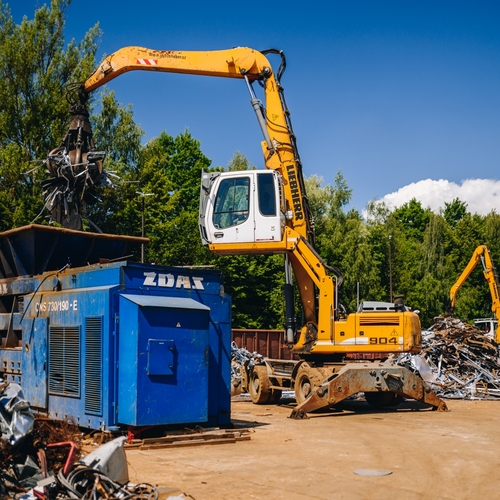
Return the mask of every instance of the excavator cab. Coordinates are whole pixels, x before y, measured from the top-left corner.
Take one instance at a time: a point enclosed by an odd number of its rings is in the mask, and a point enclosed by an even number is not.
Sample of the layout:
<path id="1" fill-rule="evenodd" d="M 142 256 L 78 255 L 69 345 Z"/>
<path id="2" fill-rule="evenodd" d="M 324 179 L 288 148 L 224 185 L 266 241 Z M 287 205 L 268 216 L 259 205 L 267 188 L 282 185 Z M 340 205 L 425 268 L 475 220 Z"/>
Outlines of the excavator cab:
<path id="1" fill-rule="evenodd" d="M 267 242 L 278 242 L 282 240 L 285 224 L 285 219 L 282 190 L 282 184 L 280 176 L 276 171 L 268 171 L 252 170 L 246 171 L 202 173 L 202 180 L 200 197 L 199 227 L 203 244 L 207 245 L 213 243 L 221 244 Z"/>

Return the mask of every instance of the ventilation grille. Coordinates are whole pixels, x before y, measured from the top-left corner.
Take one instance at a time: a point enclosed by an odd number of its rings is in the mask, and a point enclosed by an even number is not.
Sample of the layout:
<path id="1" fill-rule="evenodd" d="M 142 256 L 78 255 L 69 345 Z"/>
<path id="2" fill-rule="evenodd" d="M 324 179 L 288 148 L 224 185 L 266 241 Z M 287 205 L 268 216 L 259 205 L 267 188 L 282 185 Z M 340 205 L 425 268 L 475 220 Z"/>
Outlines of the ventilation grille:
<path id="1" fill-rule="evenodd" d="M 85 323 L 85 412 L 100 415 L 102 414 L 102 318 L 86 318 Z"/>
<path id="2" fill-rule="evenodd" d="M 380 315 L 368 316 L 362 315 L 364 316 L 360 316 L 359 321 L 360 326 L 400 326 L 400 320 L 399 316 L 387 317 L 380 317 Z"/>
<path id="3" fill-rule="evenodd" d="M 80 330 L 79 326 L 64 327 L 56 326 L 49 326 L 49 393 L 55 395 L 78 397 L 80 396 Z"/>

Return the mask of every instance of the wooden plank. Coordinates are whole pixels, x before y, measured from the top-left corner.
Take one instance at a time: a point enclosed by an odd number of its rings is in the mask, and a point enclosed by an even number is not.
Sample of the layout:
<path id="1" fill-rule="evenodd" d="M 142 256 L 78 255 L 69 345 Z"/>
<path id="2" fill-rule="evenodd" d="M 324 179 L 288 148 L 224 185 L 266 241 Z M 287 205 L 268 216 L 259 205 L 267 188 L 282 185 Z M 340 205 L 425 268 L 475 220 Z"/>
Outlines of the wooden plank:
<path id="1" fill-rule="evenodd" d="M 217 439 L 203 440 L 205 439 L 170 442 L 145 444 L 137 446 L 138 445 L 132 445 L 132 449 L 146 450 L 155 449 L 173 448 L 180 447 L 188 447 L 206 445 L 226 444 L 235 443 L 241 441 L 247 441 L 252 438 L 249 436 L 239 436 L 241 437 L 227 438 Z M 125 449 L 130 449 L 127 445 Z"/>

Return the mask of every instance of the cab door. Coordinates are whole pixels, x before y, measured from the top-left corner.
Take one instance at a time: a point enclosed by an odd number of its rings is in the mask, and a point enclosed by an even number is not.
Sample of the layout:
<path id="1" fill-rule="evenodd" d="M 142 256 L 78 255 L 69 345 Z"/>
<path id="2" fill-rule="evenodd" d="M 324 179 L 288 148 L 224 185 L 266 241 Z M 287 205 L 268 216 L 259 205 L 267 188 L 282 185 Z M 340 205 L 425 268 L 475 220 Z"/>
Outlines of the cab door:
<path id="1" fill-rule="evenodd" d="M 274 172 L 268 171 L 256 173 L 256 190 L 254 190 L 255 224 L 255 242 L 276 241 L 281 241 L 282 235 L 282 226 L 284 226 L 284 217 L 280 217 L 280 210 L 279 185 L 277 176 Z"/>
<path id="2" fill-rule="evenodd" d="M 211 222 L 213 227 L 212 234 L 214 243 L 231 243 L 254 242 L 253 202 L 252 195 L 254 188 L 252 176 L 246 175 L 244 176 L 232 176 L 220 179 L 216 197 L 214 201 Z"/>

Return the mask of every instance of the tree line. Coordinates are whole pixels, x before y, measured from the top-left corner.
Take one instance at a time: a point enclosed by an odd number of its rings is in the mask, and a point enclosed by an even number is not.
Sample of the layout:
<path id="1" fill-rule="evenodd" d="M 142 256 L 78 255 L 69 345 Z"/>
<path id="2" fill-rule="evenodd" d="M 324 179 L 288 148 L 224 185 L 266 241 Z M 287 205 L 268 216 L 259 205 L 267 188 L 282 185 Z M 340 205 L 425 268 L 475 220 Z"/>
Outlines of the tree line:
<path id="1" fill-rule="evenodd" d="M 233 326 L 237 328 L 282 328 L 284 313 L 282 287 L 284 283 L 283 256 L 216 256 L 201 245 L 198 229 L 199 184 L 202 170 L 237 170 L 254 168 L 242 153 L 236 151 L 228 166 L 212 166 L 197 140 L 187 131 L 173 138 L 164 131 L 143 145 L 144 132 L 134 119 L 131 107 L 120 104 L 112 91 L 104 90 L 92 94 L 90 103 L 91 119 L 97 149 L 108 152 L 104 168 L 116 176 L 114 186 L 100 189 L 100 202 L 88 207 L 87 218 L 104 232 L 140 236 L 143 201 L 145 209 L 145 235 L 151 239 L 145 250 L 145 261 L 165 265 L 214 266 L 224 271 L 226 292 L 233 298 Z M 349 206 L 352 192 L 340 170 L 328 185 L 315 174 L 306 180 L 307 193 L 315 219 L 316 248 L 324 260 L 342 271 L 345 280 L 338 294 L 347 311 L 354 311 L 361 300 L 389 300 L 401 294 L 409 306 L 419 310 L 423 326 L 428 325 L 434 317 L 447 312 L 451 288 L 479 244 L 487 244 L 495 261 L 500 258 L 500 216 L 493 211 L 485 216 L 469 213 L 466 203 L 458 199 L 446 204 L 440 213 L 434 213 L 414 199 L 393 210 L 378 201 L 369 202 L 365 214 Z M 35 11 L 32 19 L 25 18 L 16 25 L 7 5 L 0 2 L 0 232 L 31 223 L 49 224 L 41 182 L 48 177 L 44 164 L 48 152 L 60 143 L 69 122 L 67 96 L 76 83 L 84 81 L 95 67 L 100 32 L 99 25 L 92 26 L 81 41 L 65 42 L 64 27 L 70 0 L 54 0 Z M 491 297 L 479 266 L 458 294 L 456 316 L 467 319 L 491 315 Z M 139 193 L 152 194 L 144 198 Z"/>

